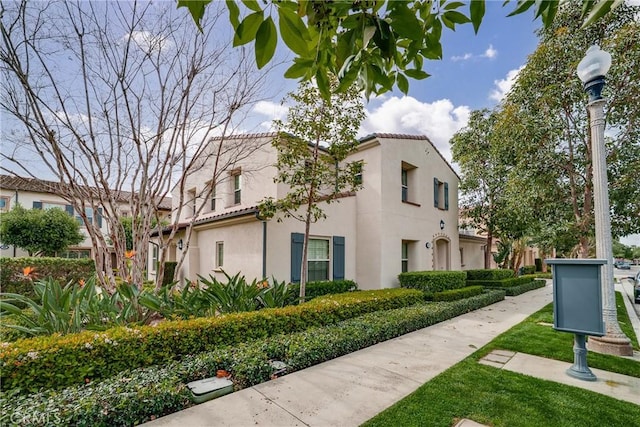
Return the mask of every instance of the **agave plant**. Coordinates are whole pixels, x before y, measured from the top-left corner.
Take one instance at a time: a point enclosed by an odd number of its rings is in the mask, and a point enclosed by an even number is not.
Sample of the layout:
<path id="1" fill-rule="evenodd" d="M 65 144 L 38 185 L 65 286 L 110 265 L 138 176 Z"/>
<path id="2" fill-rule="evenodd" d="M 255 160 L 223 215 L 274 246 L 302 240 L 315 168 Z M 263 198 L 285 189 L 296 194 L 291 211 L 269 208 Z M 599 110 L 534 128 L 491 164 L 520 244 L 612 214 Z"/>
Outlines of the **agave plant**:
<path id="1" fill-rule="evenodd" d="M 244 276 L 240 276 L 240 272 L 231 277 L 225 272 L 227 283 L 223 284 L 210 274 L 208 279 L 199 275 L 200 282 L 207 287 L 203 291 L 205 296 L 216 309 L 221 314 L 237 312 L 253 311 L 257 309 L 259 305 L 259 301 L 258 297 L 263 293 L 262 283 L 254 279 L 252 283 L 248 284 Z"/>
<path id="2" fill-rule="evenodd" d="M 217 305 L 213 304 L 196 282 L 187 282 L 187 285 L 181 290 L 176 288 L 175 284 L 163 286 L 157 293 L 145 292 L 140 297 L 140 303 L 148 308 L 157 312 L 166 318 L 178 318 L 185 319 L 197 317 L 204 317 L 216 315 Z"/>

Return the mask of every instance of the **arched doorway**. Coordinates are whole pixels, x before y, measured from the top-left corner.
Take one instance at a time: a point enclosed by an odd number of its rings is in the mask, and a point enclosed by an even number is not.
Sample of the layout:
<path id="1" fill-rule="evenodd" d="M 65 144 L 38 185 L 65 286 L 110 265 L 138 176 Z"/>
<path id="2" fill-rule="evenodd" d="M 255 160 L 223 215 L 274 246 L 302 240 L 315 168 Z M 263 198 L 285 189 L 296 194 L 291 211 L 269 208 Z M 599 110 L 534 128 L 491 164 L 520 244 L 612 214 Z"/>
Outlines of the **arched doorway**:
<path id="1" fill-rule="evenodd" d="M 450 243 L 448 239 L 444 238 L 439 238 L 435 241 L 434 248 L 434 270 L 450 270 Z"/>

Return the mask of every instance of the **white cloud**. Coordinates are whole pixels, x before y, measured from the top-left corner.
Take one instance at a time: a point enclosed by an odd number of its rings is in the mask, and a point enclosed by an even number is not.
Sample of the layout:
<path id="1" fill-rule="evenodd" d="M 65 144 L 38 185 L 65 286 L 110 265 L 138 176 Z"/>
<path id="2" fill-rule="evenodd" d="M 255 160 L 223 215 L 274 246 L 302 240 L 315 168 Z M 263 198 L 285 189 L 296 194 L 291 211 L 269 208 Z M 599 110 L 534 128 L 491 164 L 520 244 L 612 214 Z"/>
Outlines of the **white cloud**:
<path id="1" fill-rule="evenodd" d="M 165 36 L 161 34 L 154 34 L 149 31 L 133 31 L 132 33 L 126 34 L 122 39 L 127 40 L 132 39 L 140 49 L 147 53 L 157 53 L 163 50 L 172 48 L 174 44 Z"/>
<path id="2" fill-rule="evenodd" d="M 268 101 L 260 101 L 255 104 L 252 110 L 252 112 L 262 115 L 267 117 L 269 119 L 260 123 L 260 127 L 264 128 L 266 130 L 273 130 L 273 120 L 277 119 L 279 120 L 283 120 L 286 118 L 289 108 L 289 107 L 276 103 Z"/>
<path id="3" fill-rule="evenodd" d="M 464 61 L 472 58 L 474 56 L 470 53 L 466 53 L 463 55 L 457 56 L 453 56 L 452 55 L 451 60 L 455 62 L 460 61 Z"/>
<path id="4" fill-rule="evenodd" d="M 367 117 L 361 127 L 359 134 L 361 136 L 376 132 L 383 133 L 419 134 L 428 136 L 442 155 L 451 163 L 451 153 L 449 141 L 455 132 L 467 125 L 471 109 L 467 106 L 454 106 L 450 100 L 443 99 L 428 103 L 422 102 L 410 96 L 399 98 L 394 96 L 388 99 L 372 111 L 367 111 Z"/>
<path id="5" fill-rule="evenodd" d="M 460 61 L 466 61 L 472 59 L 483 59 L 481 58 L 494 59 L 498 54 L 498 50 L 496 49 L 490 44 L 488 48 L 482 54 L 476 55 L 469 53 L 464 53 L 463 55 L 453 56 L 452 55 L 451 60 L 455 62 Z"/>
<path id="6" fill-rule="evenodd" d="M 517 69 L 510 70 L 507 74 L 505 78 L 500 80 L 494 80 L 494 84 L 496 88 L 492 90 L 489 96 L 489 99 L 494 100 L 500 102 L 513 86 L 516 80 L 518 75 L 524 67 L 523 65 Z"/>
<path id="7" fill-rule="evenodd" d="M 489 59 L 493 59 L 497 56 L 498 52 L 496 49 L 495 50 L 491 44 L 490 44 L 488 48 L 487 48 L 482 56 L 487 58 Z"/>

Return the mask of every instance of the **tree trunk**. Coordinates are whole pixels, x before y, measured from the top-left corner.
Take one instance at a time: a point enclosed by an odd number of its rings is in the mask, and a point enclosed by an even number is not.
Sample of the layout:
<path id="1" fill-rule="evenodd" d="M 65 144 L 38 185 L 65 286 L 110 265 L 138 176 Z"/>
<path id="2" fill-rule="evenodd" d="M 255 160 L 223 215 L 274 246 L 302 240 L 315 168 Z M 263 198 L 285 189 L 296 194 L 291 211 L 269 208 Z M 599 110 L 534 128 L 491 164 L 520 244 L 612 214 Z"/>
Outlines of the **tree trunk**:
<path id="1" fill-rule="evenodd" d="M 484 268 L 486 269 L 490 269 L 491 267 L 492 254 L 491 251 L 493 243 L 493 236 L 491 230 L 488 230 L 487 235 L 487 244 L 484 256 Z"/>

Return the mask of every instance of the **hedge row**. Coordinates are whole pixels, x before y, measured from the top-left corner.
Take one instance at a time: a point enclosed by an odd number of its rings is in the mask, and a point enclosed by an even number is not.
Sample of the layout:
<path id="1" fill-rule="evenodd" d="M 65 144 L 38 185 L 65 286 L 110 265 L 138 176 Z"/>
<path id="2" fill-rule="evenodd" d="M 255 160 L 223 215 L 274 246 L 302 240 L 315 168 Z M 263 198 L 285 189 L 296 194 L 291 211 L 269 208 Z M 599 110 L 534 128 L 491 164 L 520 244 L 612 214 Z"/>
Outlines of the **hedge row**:
<path id="1" fill-rule="evenodd" d="M 0 371 L 3 390 L 19 389 L 23 391 L 35 391 L 41 388 L 58 388 L 109 377 L 124 370 L 168 362 L 178 359 L 184 355 L 209 351 L 216 347 L 275 335 L 280 333 L 299 331 L 311 327 L 331 324 L 370 312 L 408 306 L 423 300 L 423 294 L 417 290 L 397 289 L 353 292 L 344 294 L 323 296 L 302 305 L 233 314 L 216 317 L 162 322 L 155 326 L 120 327 L 101 332 L 86 331 L 78 334 L 44 336 L 2 344 L 0 348 Z"/>
<path id="2" fill-rule="evenodd" d="M 305 299 L 308 301 L 320 296 L 331 294 L 337 294 L 354 291 L 358 289 L 356 282 L 349 280 L 335 280 L 333 281 L 321 281 L 309 282 L 305 284 Z M 291 303 L 298 303 L 300 284 L 291 284 L 290 287 L 292 294 L 292 298 Z"/>
<path id="3" fill-rule="evenodd" d="M 483 286 L 469 286 L 463 288 L 443 291 L 435 293 L 432 299 L 437 302 L 440 301 L 454 301 L 462 299 L 468 298 L 479 295 L 483 292 Z"/>
<path id="4" fill-rule="evenodd" d="M 474 280 L 500 280 L 515 277 L 515 273 L 511 270 L 505 269 L 478 269 L 474 270 L 466 270 L 467 276 L 467 281 Z"/>
<path id="5" fill-rule="evenodd" d="M 402 273 L 398 276 L 401 287 L 417 289 L 421 290 L 427 294 L 431 294 L 447 290 L 463 288 L 465 285 L 466 273 L 463 271 L 422 271 L 418 272 L 410 272 Z"/>
<path id="6" fill-rule="evenodd" d="M 33 278 L 44 278 L 51 277 L 64 284 L 81 279 L 87 279 L 95 274 L 95 263 L 93 259 L 69 259 L 63 258 L 41 257 L 8 258 L 4 257 L 0 259 L 0 282 L 2 285 L 2 292 L 7 293 L 17 293 L 32 298 L 37 298 L 33 288 Z M 28 277 L 24 276 L 23 272 L 25 267 L 31 267 L 35 269 L 33 273 Z"/>
<path id="7" fill-rule="evenodd" d="M 486 288 L 507 288 L 521 285 L 529 283 L 533 281 L 537 277 L 534 275 L 525 275 L 523 276 L 515 277 L 499 280 L 467 280 L 467 286 L 482 286 Z"/>
<path id="8" fill-rule="evenodd" d="M 507 296 L 517 296 L 529 291 L 540 288 L 545 287 L 546 283 L 545 280 L 536 279 L 528 283 L 516 286 L 509 287 L 504 289 Z"/>
<path id="9" fill-rule="evenodd" d="M 27 395 L 10 396 L 6 393 L 0 398 L 3 416 L 1 424 L 95 426 L 136 425 L 185 408 L 192 405 L 185 383 L 215 375 L 216 370 L 224 369 L 230 372 L 238 389 L 269 380 L 273 371 L 269 363 L 270 359 L 283 360 L 288 366 L 287 372 L 292 372 L 431 325 L 494 303 L 504 299 L 504 292 L 499 290 L 490 292 L 465 300 L 450 302 L 418 304 L 414 306 L 367 314 L 329 326 L 313 328 L 303 332 L 276 336 L 230 347 L 221 348 L 161 366 L 145 368 L 122 373 L 103 381 L 56 391 L 51 390 Z"/>
<path id="10" fill-rule="evenodd" d="M 533 265 L 526 265 L 522 267 L 521 268 L 521 274 L 524 275 L 528 275 L 535 274 L 536 270 L 536 266 L 535 264 Z"/>

